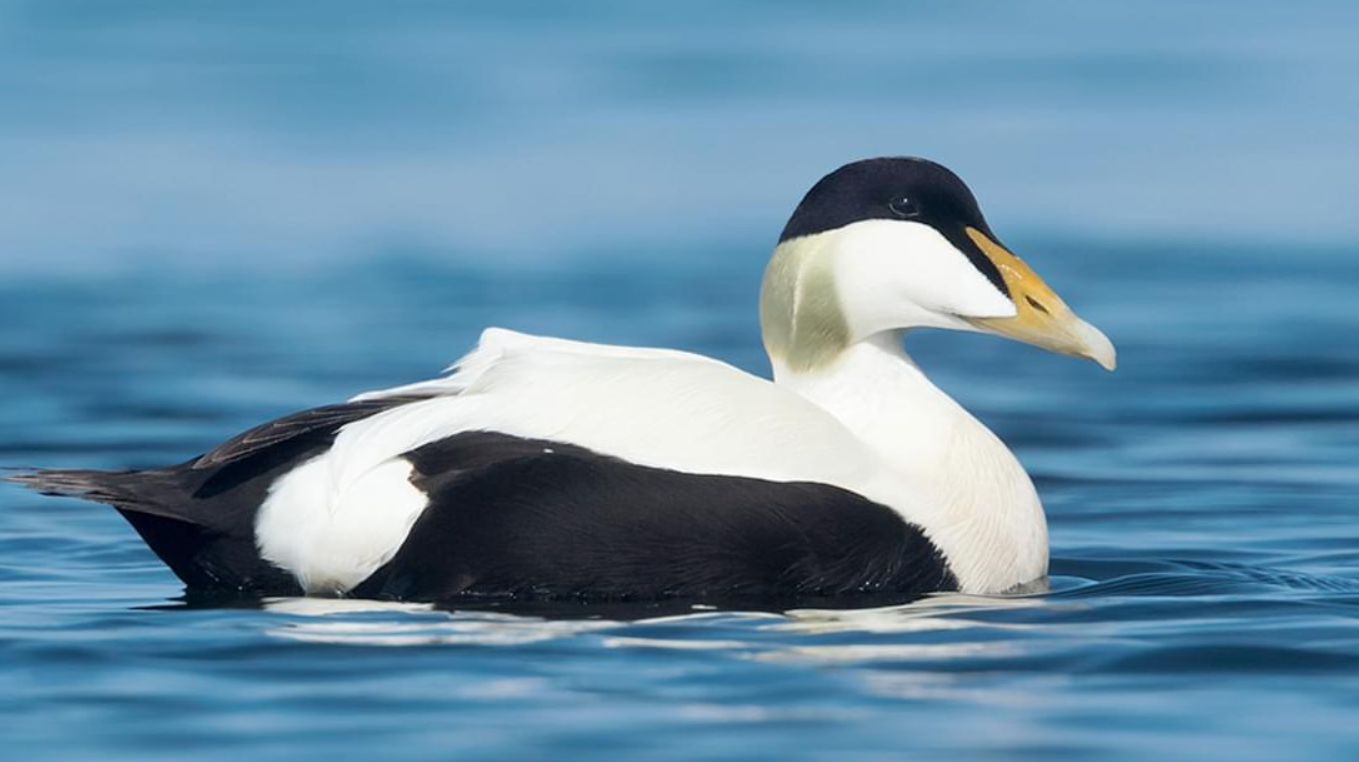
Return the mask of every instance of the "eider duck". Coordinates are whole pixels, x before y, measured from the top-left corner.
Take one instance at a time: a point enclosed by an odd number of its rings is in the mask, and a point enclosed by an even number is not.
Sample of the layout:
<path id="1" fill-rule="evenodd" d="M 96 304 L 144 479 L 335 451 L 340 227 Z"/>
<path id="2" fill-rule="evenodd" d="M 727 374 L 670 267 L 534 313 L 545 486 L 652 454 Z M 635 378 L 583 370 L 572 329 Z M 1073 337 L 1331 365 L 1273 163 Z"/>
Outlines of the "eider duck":
<path id="1" fill-rule="evenodd" d="M 795 208 L 763 274 L 759 313 L 773 381 L 701 355 L 671 350 L 603 345 L 487 329 L 474 349 L 438 379 L 368 393 L 262 424 L 181 465 L 138 471 L 40 470 L 9 477 L 42 492 L 104 502 L 116 508 L 190 591 L 230 591 L 258 596 L 310 595 L 453 603 L 487 599 L 605 601 L 902 598 L 943 590 L 993 594 L 1044 578 L 1048 568 L 1045 514 L 1031 479 L 1002 441 L 930 381 L 902 347 L 906 330 L 928 327 L 997 334 L 1115 368 L 1115 348 L 1101 332 L 1081 319 L 991 231 L 969 189 L 951 170 L 920 158 L 877 158 L 847 164 L 818 181 Z"/>

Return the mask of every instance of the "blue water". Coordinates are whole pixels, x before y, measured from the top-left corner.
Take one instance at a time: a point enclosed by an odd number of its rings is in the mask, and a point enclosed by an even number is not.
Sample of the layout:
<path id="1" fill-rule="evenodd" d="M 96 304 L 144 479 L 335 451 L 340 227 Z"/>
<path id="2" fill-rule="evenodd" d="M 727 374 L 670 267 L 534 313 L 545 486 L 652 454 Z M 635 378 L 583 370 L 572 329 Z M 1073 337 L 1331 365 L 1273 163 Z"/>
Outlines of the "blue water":
<path id="1" fill-rule="evenodd" d="M 972 184 L 998 233 L 1120 346 L 1118 373 L 984 337 L 922 333 L 908 343 L 934 377 L 1012 445 L 1043 493 L 1052 531 L 1052 592 L 1023 596 L 943 597 L 877 610 L 764 612 L 573 609 L 535 616 L 293 599 L 244 608 L 188 606 L 175 580 L 109 508 L 0 488 L 0 759 L 36 760 L 530 759 L 1064 759 L 1346 760 L 1359 754 L 1359 221 L 1356 5 L 1339 2 L 1043 3 L 684 3 L 229 3 L 0 2 L 0 466 L 136 467 L 182 460 L 265 418 L 430 375 L 467 348 L 483 325 L 702 351 L 763 374 L 754 309 L 759 272 L 778 228 L 810 181 L 842 161 L 879 153 L 919 153 L 947 161 Z"/>

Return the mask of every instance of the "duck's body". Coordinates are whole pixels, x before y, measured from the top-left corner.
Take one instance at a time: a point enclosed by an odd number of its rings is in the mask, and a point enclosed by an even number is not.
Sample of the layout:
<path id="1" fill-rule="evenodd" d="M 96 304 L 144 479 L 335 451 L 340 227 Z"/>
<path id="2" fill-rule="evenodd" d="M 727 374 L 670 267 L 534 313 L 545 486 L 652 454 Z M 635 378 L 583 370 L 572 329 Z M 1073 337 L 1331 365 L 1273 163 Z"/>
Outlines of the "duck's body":
<path id="1" fill-rule="evenodd" d="M 947 170 L 919 160 L 879 160 L 849 165 L 818 184 L 791 220 L 767 274 L 762 298 L 766 345 L 775 369 L 774 382 L 748 374 L 719 361 L 673 350 L 619 347 L 541 338 L 491 328 L 476 348 L 442 379 L 362 395 L 252 429 L 200 458 L 172 468 L 120 473 L 46 470 L 17 478 L 45 491 L 113 503 L 190 588 L 450 601 L 465 596 L 568 597 L 589 599 L 827 597 L 866 594 L 906 597 L 939 590 L 996 592 L 1042 577 L 1047 567 L 1047 536 L 1041 501 L 1015 456 L 988 430 L 924 377 L 902 349 L 901 332 L 917 325 L 957 327 L 1026 318 L 1013 297 L 1023 293 L 1032 304 L 1040 281 L 1015 260 L 1004 260 L 973 203 L 971 213 L 932 202 L 986 240 L 975 247 L 994 264 L 989 271 L 966 252 L 942 253 L 934 228 L 856 212 L 844 192 L 892 179 L 925 200 L 962 186 Z M 956 291 L 943 302 L 893 290 L 893 264 L 871 261 L 905 241 Z M 1039 337 L 1058 351 L 1094 353 L 1111 363 L 1112 347 L 1072 316 L 1060 337 Z M 1065 308 L 1044 286 L 1045 305 L 1029 321 L 1060 319 Z M 987 326 L 1035 342 L 1030 332 Z"/>

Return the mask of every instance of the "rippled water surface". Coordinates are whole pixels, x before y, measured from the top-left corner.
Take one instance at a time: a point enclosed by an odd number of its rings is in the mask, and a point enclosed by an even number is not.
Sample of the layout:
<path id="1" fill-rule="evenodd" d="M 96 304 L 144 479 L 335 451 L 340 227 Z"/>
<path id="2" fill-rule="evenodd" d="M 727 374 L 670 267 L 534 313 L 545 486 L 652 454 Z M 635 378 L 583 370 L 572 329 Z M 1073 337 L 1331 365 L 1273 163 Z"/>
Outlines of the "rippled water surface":
<path id="1" fill-rule="evenodd" d="M 971 181 L 1001 235 L 1121 348 L 1118 373 L 987 338 L 925 333 L 907 341 L 930 373 L 1009 443 L 1033 475 L 1048 508 L 1052 545 L 1050 592 L 989 598 L 946 595 L 883 610 L 762 612 L 571 607 L 506 613 L 289 598 L 230 607 L 182 600 L 180 586 L 110 508 L 0 488 L 0 754 L 12 759 L 584 759 L 895 758 L 1352 759 L 1359 750 L 1359 234 L 1338 204 L 1352 194 L 1356 98 L 1340 81 L 1347 48 L 1325 45 L 1350 10 L 1328 2 L 1293 17 L 1268 4 L 1233 4 L 1218 38 L 1196 34 L 1206 22 L 1153 2 L 1147 12 L 1080 17 L 1077 4 L 1035 3 L 1032 37 L 1009 38 L 1015 18 L 962 15 L 930 3 L 903 19 L 886 3 L 850 20 L 804 5 L 754 5 L 709 29 L 680 13 L 642 19 L 622 5 L 589 2 L 583 19 L 411 3 L 390 17 L 353 2 L 314 22 L 245 2 L 218 17 L 158 16 L 154 2 L 121 14 L 7 3 L 1 89 L 31 106 L 0 114 L 14 169 L 0 179 L 16 206 L 0 213 L 0 466 L 136 467 L 182 460 L 267 417 L 430 375 L 471 345 L 482 326 L 697 350 L 764 374 L 753 302 L 771 239 L 805 185 L 836 161 L 874 152 L 940 152 Z M 934 33 L 972 20 L 983 47 L 952 47 Z M 886 71 L 914 100 L 890 100 L 855 72 Z M 918 142 L 883 126 L 912 119 Z M 876 47 L 897 33 L 913 47 Z"/>

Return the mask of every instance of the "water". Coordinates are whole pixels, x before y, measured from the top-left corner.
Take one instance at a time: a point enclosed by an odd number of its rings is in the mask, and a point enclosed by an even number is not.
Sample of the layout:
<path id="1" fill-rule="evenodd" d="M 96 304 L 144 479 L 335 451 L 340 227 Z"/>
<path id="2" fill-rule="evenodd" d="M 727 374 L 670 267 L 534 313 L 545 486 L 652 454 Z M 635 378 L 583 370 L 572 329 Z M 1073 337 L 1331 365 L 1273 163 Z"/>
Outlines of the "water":
<path id="1" fill-rule="evenodd" d="M 18 759 L 375 759 L 895 758 L 1344 759 L 1359 753 L 1359 363 L 1355 194 L 1354 48 L 1337 43 L 1357 19 L 1349 4 L 1118 4 L 1034 3 L 1023 13 L 967 4 L 869 5 L 852 15 L 810 3 L 664 9 L 598 2 L 573 7 L 338 3 L 322 12 L 259 2 L 193 15 L 163 4 L 0 3 L 0 90 L 2 146 L 0 237 L 0 464 L 125 468 L 180 460 L 270 416 L 426 376 L 469 347 L 482 325 L 701 351 L 762 373 L 753 299 L 770 240 L 808 182 L 841 160 L 887 151 L 938 155 L 965 174 L 1000 234 L 1120 346 L 1118 373 L 987 338 L 928 333 L 908 342 L 932 375 L 1012 445 L 1043 492 L 1052 531 L 1052 592 L 1024 596 L 946 597 L 880 610 L 761 612 L 570 608 L 515 614 L 293 599 L 242 607 L 189 605 L 176 582 L 109 508 L 0 489 L 0 757 Z"/>

